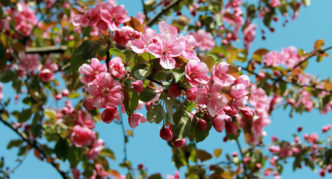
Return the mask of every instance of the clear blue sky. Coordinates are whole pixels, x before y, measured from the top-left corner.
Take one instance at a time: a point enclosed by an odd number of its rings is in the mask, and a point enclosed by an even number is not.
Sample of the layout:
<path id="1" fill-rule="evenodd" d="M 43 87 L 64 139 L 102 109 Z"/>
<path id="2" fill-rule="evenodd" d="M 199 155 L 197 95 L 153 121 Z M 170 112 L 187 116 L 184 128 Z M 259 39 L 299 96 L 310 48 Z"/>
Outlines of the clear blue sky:
<path id="1" fill-rule="evenodd" d="M 286 27 L 282 27 L 280 22 L 275 25 L 277 31 L 273 33 L 267 33 L 267 40 L 263 41 L 258 33 L 251 49 L 266 48 L 272 50 L 276 50 L 293 45 L 308 51 L 312 50 L 314 41 L 320 39 L 325 39 L 326 45 L 332 45 L 332 0 L 323 0 L 317 1 L 313 0 L 310 6 L 302 9 L 298 18 L 293 22 L 288 23 Z M 171 152 L 168 146 L 159 136 L 160 125 L 156 125 L 146 123 L 141 125 L 134 130 L 135 137 L 130 139 L 128 146 L 128 157 L 136 167 L 138 163 L 144 163 L 149 169 L 149 173 L 160 172 L 165 176 L 167 174 L 173 174 L 176 169 L 171 162 Z M 322 115 L 317 111 L 300 115 L 296 114 L 293 118 L 288 118 L 289 109 L 284 110 L 278 109 L 271 115 L 272 124 L 266 128 L 268 135 L 264 141 L 270 141 L 270 137 L 274 135 L 282 139 L 289 139 L 299 125 L 303 126 L 305 132 L 309 133 L 320 130 L 322 126 L 331 123 L 332 114 Z M 11 178 L 15 179 L 28 178 L 41 179 L 45 178 L 54 179 L 61 178 L 49 164 L 36 160 L 31 151 L 26 160 Z M 100 137 L 104 139 L 106 143 L 115 153 L 119 162 L 123 159 L 123 139 L 120 126 L 113 123 L 108 125 L 103 123 L 99 123 L 96 130 L 100 132 Z M 0 123 L 0 135 L 3 137 L 0 143 L 0 156 L 6 156 L 6 164 L 12 167 L 16 164 L 16 150 L 7 151 L 6 146 L 9 140 L 19 138 L 11 131 Z M 220 134 L 213 131 L 210 136 L 203 142 L 197 146 L 211 152 L 216 148 L 223 148 L 224 152 L 236 151 L 235 143 L 228 142 L 226 144 L 221 141 L 225 133 Z M 311 62 L 307 71 L 322 78 L 328 77 L 332 77 L 331 69 L 332 65 L 331 57 L 326 59 L 320 63 Z M 284 169 L 283 178 L 320 178 L 317 172 L 315 173 L 306 168 L 293 173 L 291 165 L 287 165 Z M 130 15 L 135 16 L 137 12 L 142 10 L 140 0 L 118 0 L 118 4 L 124 4 L 128 10 Z M 5 98 L 14 96 L 13 91 L 5 86 L 4 94 Z M 118 168 L 116 164 L 112 162 L 111 167 Z M 21 106 L 10 105 L 12 109 L 16 108 Z M 263 24 L 258 24 L 258 32 Z M 327 175 L 326 178 L 332 177 L 332 175 Z M 184 173 L 183 168 L 179 173 Z M 129 126 L 125 121 L 127 129 Z M 215 162 L 214 159 L 210 162 Z"/>

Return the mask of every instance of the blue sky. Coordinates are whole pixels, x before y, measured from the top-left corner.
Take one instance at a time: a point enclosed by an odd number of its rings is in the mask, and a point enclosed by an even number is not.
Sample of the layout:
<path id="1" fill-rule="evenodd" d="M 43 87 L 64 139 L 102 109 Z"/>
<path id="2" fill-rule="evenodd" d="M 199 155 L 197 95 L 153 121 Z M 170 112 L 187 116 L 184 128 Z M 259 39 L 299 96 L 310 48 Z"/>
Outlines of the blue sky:
<path id="1" fill-rule="evenodd" d="M 299 16 L 294 22 L 290 21 L 286 27 L 282 27 L 280 22 L 274 25 L 277 30 L 273 33 L 267 32 L 267 40 L 263 41 L 260 37 L 260 31 L 263 24 L 258 24 L 258 33 L 251 49 L 266 48 L 272 50 L 276 50 L 293 45 L 308 51 L 312 50 L 314 42 L 318 39 L 324 39 L 327 46 L 332 45 L 332 23 L 331 19 L 332 15 L 332 0 L 321 0 L 319 1 L 312 1 L 308 8 L 302 8 Z M 134 131 L 135 137 L 130 139 L 128 146 L 128 157 L 136 167 L 138 163 L 142 163 L 149 168 L 149 173 L 160 172 L 165 176 L 167 174 L 173 174 L 176 169 L 171 162 L 171 152 L 168 146 L 159 136 L 160 125 L 150 124 L 146 123 L 137 127 Z M 272 122 L 270 126 L 266 128 L 268 135 L 264 141 L 269 141 L 271 136 L 277 136 L 282 139 L 289 139 L 299 125 L 303 126 L 305 132 L 309 133 L 319 131 L 323 125 L 331 123 L 332 114 L 322 115 L 317 111 L 300 115 L 296 114 L 293 118 L 288 118 L 289 109 L 279 109 L 274 111 L 271 117 Z M 56 171 L 49 165 L 36 159 L 31 151 L 26 160 L 18 170 L 12 176 L 13 179 L 28 178 L 40 179 L 44 178 L 55 179 L 60 178 Z M 118 161 L 122 161 L 123 157 L 123 140 L 121 127 L 115 123 L 109 124 L 99 123 L 96 130 L 100 132 L 100 137 L 104 139 L 106 143 L 115 153 Z M 9 140 L 19 138 L 11 131 L 0 123 L 0 135 L 3 137 L 0 143 L 0 155 L 6 157 L 6 164 L 12 167 L 16 164 L 16 150 L 7 151 L 6 146 Z M 197 146 L 211 152 L 216 148 L 222 148 L 224 152 L 237 150 L 236 144 L 231 142 L 223 143 L 222 140 L 224 133 L 220 134 L 213 131 L 211 135 L 203 142 Z M 321 78 L 332 77 L 331 69 L 332 65 L 331 58 L 326 58 L 322 63 L 316 63 L 314 58 L 306 71 Z M 291 165 L 286 165 L 282 178 L 320 178 L 317 172 L 315 173 L 306 168 L 293 172 Z M 142 10 L 140 0 L 118 0 L 118 4 L 124 4 L 128 10 L 130 15 L 135 16 L 137 12 Z M 4 96 L 14 96 L 13 91 L 8 88 L 4 88 Z M 118 168 L 115 163 L 111 162 L 111 167 Z M 10 105 L 12 109 L 16 108 L 21 106 Z M 126 121 L 126 128 L 130 128 Z M 179 173 L 184 173 L 183 168 Z M 326 178 L 331 177 L 329 174 Z M 210 162 L 217 162 L 213 160 Z"/>

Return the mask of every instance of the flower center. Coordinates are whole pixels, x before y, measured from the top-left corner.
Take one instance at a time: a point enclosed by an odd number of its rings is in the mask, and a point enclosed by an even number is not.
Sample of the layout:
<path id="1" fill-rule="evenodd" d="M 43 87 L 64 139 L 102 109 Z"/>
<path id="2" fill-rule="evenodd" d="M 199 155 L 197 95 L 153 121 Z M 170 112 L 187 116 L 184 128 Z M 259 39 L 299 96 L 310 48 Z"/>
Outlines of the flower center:
<path id="1" fill-rule="evenodd" d="M 102 93 L 104 96 L 108 96 L 110 92 L 110 89 L 108 88 L 103 88 Z"/>

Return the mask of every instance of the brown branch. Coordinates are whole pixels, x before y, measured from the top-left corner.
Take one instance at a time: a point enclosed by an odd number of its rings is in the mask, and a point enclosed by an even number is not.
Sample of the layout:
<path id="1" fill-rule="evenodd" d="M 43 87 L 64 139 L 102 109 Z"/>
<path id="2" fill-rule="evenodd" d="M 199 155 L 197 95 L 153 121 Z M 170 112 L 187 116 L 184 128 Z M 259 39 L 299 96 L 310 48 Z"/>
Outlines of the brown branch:
<path id="1" fill-rule="evenodd" d="M 177 0 L 175 1 L 166 7 L 163 8 L 154 18 L 149 21 L 146 25 L 150 27 L 154 25 L 159 18 L 160 18 L 171 9 L 175 6 L 179 4 L 181 1 L 182 0 Z"/>
<path id="2" fill-rule="evenodd" d="M 0 116 L 0 120 L 4 125 L 8 127 L 18 135 L 22 140 L 26 142 L 32 147 L 38 151 L 46 160 L 47 161 L 53 166 L 62 177 L 63 179 L 67 179 L 68 177 L 66 173 L 59 168 L 57 163 L 53 161 L 54 160 L 47 155 L 47 154 L 40 146 L 37 142 L 36 140 L 29 139 L 29 137 L 24 133 L 19 130 L 14 124 L 10 123 L 9 122 L 5 120 Z"/>
<path id="3" fill-rule="evenodd" d="M 318 88 L 314 85 L 304 85 L 297 83 L 293 81 L 289 81 L 284 79 L 281 77 L 277 78 L 271 78 L 271 80 L 276 81 L 284 82 L 285 83 L 292 84 L 298 87 L 303 88 L 309 87 L 314 88 L 317 90 L 322 91 L 323 91 L 327 92 L 332 93 L 332 90 L 329 90 Z M 253 75 L 255 75 L 257 77 L 260 75 L 254 71 L 247 69 L 249 68 L 241 67 L 241 69 L 242 69 Z"/>
<path id="4" fill-rule="evenodd" d="M 290 71 L 298 67 L 302 64 L 309 60 L 311 58 L 320 54 L 323 54 L 327 51 L 331 49 L 332 49 L 332 46 L 328 47 L 324 49 L 320 50 L 316 50 L 311 53 L 310 54 L 310 55 L 303 60 L 301 61 L 297 64 L 291 69 L 290 70 Z"/>
<path id="5" fill-rule="evenodd" d="M 67 49 L 67 47 L 65 46 L 48 46 L 44 47 L 36 47 L 28 48 L 26 49 L 26 53 L 31 54 L 49 54 L 54 53 L 52 54 L 59 53 L 64 53 Z"/>
<path id="6" fill-rule="evenodd" d="M 147 12 L 145 6 L 144 0 L 141 0 L 141 1 L 143 8 L 143 12 L 145 16 L 146 18 L 147 16 Z"/>

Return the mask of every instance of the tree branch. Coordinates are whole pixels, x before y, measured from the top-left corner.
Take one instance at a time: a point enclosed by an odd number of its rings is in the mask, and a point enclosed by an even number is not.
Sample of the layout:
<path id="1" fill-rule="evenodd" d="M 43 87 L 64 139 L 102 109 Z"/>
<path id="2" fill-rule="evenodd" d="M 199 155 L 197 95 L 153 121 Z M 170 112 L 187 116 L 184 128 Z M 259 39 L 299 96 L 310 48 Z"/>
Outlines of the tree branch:
<path id="1" fill-rule="evenodd" d="M 62 171 L 58 166 L 58 163 L 54 162 L 43 150 L 37 142 L 36 140 L 29 139 L 29 138 L 26 134 L 22 132 L 13 124 L 12 124 L 5 120 L 0 116 L 0 120 L 4 125 L 8 127 L 18 135 L 23 141 L 27 142 L 30 146 L 38 151 L 46 160 L 47 161 L 53 166 L 62 177 L 63 179 L 67 179 L 68 178 L 66 172 Z M 2 110 L 1 113 L 3 112 Z"/>
<path id="2" fill-rule="evenodd" d="M 163 8 L 154 18 L 149 21 L 146 25 L 150 27 L 154 25 L 159 18 L 161 17 L 171 9 L 175 6 L 181 2 L 181 0 L 177 0 L 175 1 L 166 7 Z"/>
<path id="3" fill-rule="evenodd" d="M 296 68 L 300 66 L 302 64 L 309 60 L 311 58 L 320 54 L 323 54 L 327 51 L 331 49 L 332 49 L 332 46 L 331 46 L 329 47 L 328 47 L 322 50 L 318 50 L 314 51 L 307 57 L 303 60 L 301 61 L 292 68 L 291 70 Z"/>
<path id="4" fill-rule="evenodd" d="M 270 80 L 283 82 L 285 83 L 292 84 L 298 87 L 302 88 L 309 87 L 317 89 L 315 90 L 323 91 L 327 92 L 332 93 L 332 90 L 329 90 L 318 88 L 314 85 L 305 85 L 299 84 L 295 82 L 286 80 L 281 77 L 279 78 L 273 78 Z M 247 69 L 249 68 L 242 67 L 240 68 L 246 71 L 251 74 L 255 75 L 257 77 L 260 75 L 254 71 Z"/>
<path id="5" fill-rule="evenodd" d="M 36 47 L 28 48 L 26 49 L 26 53 L 31 54 L 49 54 L 54 53 L 52 54 L 59 53 L 64 53 L 67 49 L 67 47 L 65 46 L 48 46 L 44 47 Z"/>

